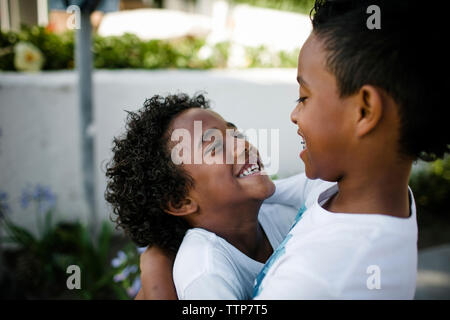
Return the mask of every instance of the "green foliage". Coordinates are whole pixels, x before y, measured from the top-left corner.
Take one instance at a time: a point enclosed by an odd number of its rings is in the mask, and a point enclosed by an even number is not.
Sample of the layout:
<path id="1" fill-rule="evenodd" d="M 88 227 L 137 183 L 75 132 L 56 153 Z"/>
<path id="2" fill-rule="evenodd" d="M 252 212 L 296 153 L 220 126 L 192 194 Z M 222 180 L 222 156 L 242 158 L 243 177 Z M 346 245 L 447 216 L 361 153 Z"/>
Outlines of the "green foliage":
<path id="1" fill-rule="evenodd" d="M 14 46 L 19 40 L 17 34 L 12 32 L 0 32 L 0 70 L 14 70 L 14 49 L 13 51 Z"/>
<path id="2" fill-rule="evenodd" d="M 104 37 L 94 34 L 92 47 L 94 58 L 94 67 L 100 69 L 110 69 L 133 68 L 150 69 L 173 68 L 198 69 L 226 68 L 229 55 L 230 43 L 225 41 L 212 46 L 205 43 L 204 39 L 188 37 L 172 40 L 155 40 L 145 41 L 132 34 L 125 34 L 121 36 Z M 35 26 L 30 28 L 24 28 L 20 33 L 8 32 L 0 32 L 0 70 L 16 70 L 14 64 L 14 46 L 20 41 L 28 42 L 40 49 L 45 59 L 43 70 L 73 69 L 74 65 L 74 33 L 69 31 L 61 35 L 54 34 L 41 27 Z M 250 63 L 248 67 L 296 67 L 298 50 L 290 53 L 286 52 L 271 52 L 262 46 L 258 48 L 247 48 L 247 57 Z M 203 49 L 208 54 L 201 54 Z"/>
<path id="3" fill-rule="evenodd" d="M 252 68 L 296 68 L 298 55 L 299 50 L 295 50 L 291 52 L 279 51 L 281 52 L 274 52 L 270 51 L 266 46 L 260 46 L 255 48 L 251 47 L 246 47 L 246 54 L 249 61 L 249 67 Z"/>
<path id="4" fill-rule="evenodd" d="M 45 57 L 44 70 L 48 70 L 69 69 L 74 67 L 74 60 L 73 56 L 74 46 L 74 36 L 72 32 L 68 32 L 61 35 L 54 34 L 41 27 L 35 26 L 31 27 L 24 27 L 19 33 L 11 32 L 0 32 L 0 70 L 15 70 L 14 63 L 14 45 L 21 41 L 29 42 L 39 48 Z"/>
<path id="5" fill-rule="evenodd" d="M 409 183 L 414 194 L 418 210 L 429 212 L 449 218 L 448 213 L 448 206 L 447 202 L 450 198 L 450 156 L 447 156 L 443 159 L 439 159 L 426 166 L 426 167 L 412 174 Z"/>
<path id="6" fill-rule="evenodd" d="M 139 268 L 140 262 L 140 254 L 137 248 L 134 244 L 130 242 L 126 245 L 118 252 L 118 256 L 112 260 L 112 264 L 115 269 L 115 275 L 113 280 L 117 283 L 127 292 L 128 296 L 132 298 L 136 296 L 140 287 L 140 272 Z"/>
<path id="7" fill-rule="evenodd" d="M 309 14 L 314 5 L 315 0 L 279 0 L 275 1 L 271 0 L 231 0 L 235 3 L 246 4 L 254 6 L 267 8 L 280 10 L 293 12 L 297 12 L 305 14 Z"/>
<path id="8" fill-rule="evenodd" d="M 86 226 L 78 222 L 72 223 L 65 222 L 54 225 L 52 221 L 52 213 L 50 209 L 45 216 L 44 232 L 38 237 L 34 236 L 32 232 L 11 222 L 7 217 L 4 221 L 7 236 L 1 241 L 15 244 L 15 250 L 5 253 L 11 272 L 7 272 L 10 277 L 16 277 L 10 282 L 15 282 L 17 298 L 35 298 L 44 299 L 52 298 L 111 299 L 129 299 L 124 289 L 113 281 L 116 270 L 110 267 L 109 260 L 112 231 L 108 224 L 104 221 L 97 239 L 92 239 L 89 231 Z M 67 275 L 66 270 L 69 265 L 78 265 L 81 270 L 81 290 L 68 290 L 66 286 Z"/>
<path id="9" fill-rule="evenodd" d="M 93 41 L 94 65 L 95 68 L 124 68 L 128 67 L 133 68 L 139 67 L 142 60 L 141 49 L 141 41 L 134 35 L 127 34 L 121 37 L 106 37 L 94 36 Z"/>

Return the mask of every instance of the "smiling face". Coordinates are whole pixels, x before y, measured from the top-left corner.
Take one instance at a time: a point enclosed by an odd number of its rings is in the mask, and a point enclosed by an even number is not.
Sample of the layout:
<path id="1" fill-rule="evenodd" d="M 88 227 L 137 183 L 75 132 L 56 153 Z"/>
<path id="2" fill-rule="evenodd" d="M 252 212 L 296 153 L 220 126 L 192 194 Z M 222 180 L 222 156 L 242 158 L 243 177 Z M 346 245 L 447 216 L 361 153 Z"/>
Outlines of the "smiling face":
<path id="1" fill-rule="evenodd" d="M 291 114 L 291 121 L 298 126 L 298 133 L 304 140 L 304 150 L 299 154 L 305 165 L 305 174 L 311 179 L 318 178 L 329 181 L 338 181 L 346 171 L 346 166 L 351 163 L 352 125 L 352 108 L 346 108 L 349 101 L 345 98 L 340 98 L 335 77 L 326 70 L 326 59 L 325 52 L 320 41 L 312 33 L 303 46 L 299 54 L 297 79 L 300 85 L 299 92 L 300 96 L 299 102 Z"/>
<path id="2" fill-rule="evenodd" d="M 192 178 L 194 182 L 193 190 L 188 193 L 197 203 L 201 212 L 215 212 L 222 208 L 237 206 L 250 201 L 262 201 L 274 193 L 275 187 L 273 183 L 266 174 L 261 174 L 262 166 L 258 156 L 254 157 L 256 164 L 249 163 L 251 153 L 258 155 L 257 150 L 244 139 L 243 135 L 236 131 L 234 125 L 226 121 L 219 115 L 213 111 L 197 108 L 193 108 L 179 114 L 173 121 L 171 125 L 171 130 L 184 129 L 190 133 L 191 143 L 182 151 L 188 153 L 193 160 L 197 151 L 201 156 L 201 163 L 182 163 L 183 168 Z M 195 134 L 195 121 L 201 121 L 201 134 Z M 211 128 L 218 134 L 219 130 L 223 139 L 213 137 Z M 211 161 L 214 156 L 216 160 L 217 164 Z M 245 163 L 237 160 L 245 158 Z"/>

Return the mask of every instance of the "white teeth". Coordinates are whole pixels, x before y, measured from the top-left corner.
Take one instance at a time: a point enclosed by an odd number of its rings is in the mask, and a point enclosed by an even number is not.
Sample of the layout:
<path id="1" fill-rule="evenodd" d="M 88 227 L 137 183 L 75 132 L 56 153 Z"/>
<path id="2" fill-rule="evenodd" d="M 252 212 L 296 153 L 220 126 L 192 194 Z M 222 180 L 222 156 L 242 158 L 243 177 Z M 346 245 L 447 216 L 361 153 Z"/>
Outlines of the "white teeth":
<path id="1" fill-rule="evenodd" d="M 260 167 L 256 164 L 253 164 L 251 167 L 247 168 L 244 172 L 239 175 L 239 177 L 242 177 L 247 176 L 260 171 L 259 168 Z"/>

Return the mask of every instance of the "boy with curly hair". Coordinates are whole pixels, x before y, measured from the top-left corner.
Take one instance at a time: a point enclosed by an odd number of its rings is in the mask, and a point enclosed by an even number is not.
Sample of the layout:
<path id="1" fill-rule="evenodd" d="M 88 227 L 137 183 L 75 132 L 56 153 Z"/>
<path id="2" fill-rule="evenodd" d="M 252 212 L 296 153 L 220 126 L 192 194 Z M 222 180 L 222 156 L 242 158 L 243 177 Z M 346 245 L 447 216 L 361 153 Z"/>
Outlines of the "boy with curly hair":
<path id="1" fill-rule="evenodd" d="M 177 297 L 176 290 L 180 299 L 247 299 L 251 297 L 254 279 L 272 253 L 286 235 L 296 213 L 295 209 L 276 204 L 262 204 L 274 191 L 274 184 L 263 171 L 263 166 L 257 152 L 233 124 L 224 120 L 220 115 L 209 109 L 209 103 L 202 94 L 191 98 L 185 94 L 163 96 L 157 95 L 146 101 L 142 109 L 129 113 L 126 134 L 114 139 L 113 156 L 106 173 L 108 179 L 106 199 L 112 206 L 117 217 L 116 222 L 138 246 L 158 247 L 167 253 L 152 259 L 163 262 L 176 258 L 173 276 L 176 286 L 158 288 L 156 281 L 172 281 L 172 272 L 152 274 L 148 268 L 142 268 L 141 275 L 142 283 L 153 281 L 147 290 L 146 299 L 155 294 L 163 298 Z M 177 143 L 179 131 L 186 133 L 181 144 Z M 195 152 L 200 152 L 200 161 L 192 163 Z M 200 135 L 196 134 L 200 122 Z M 141 264 L 146 264 L 144 255 Z"/>

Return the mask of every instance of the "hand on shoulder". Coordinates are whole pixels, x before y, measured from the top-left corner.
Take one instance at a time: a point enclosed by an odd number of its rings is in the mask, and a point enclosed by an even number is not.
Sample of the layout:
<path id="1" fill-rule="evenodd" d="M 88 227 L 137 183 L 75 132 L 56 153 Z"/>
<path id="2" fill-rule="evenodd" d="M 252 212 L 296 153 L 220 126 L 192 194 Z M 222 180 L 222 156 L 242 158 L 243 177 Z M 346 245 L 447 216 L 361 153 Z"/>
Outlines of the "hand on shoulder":
<path id="1" fill-rule="evenodd" d="M 141 284 L 141 289 L 135 299 L 138 300 L 177 300 L 177 295 L 172 276 L 172 272 L 175 255 L 156 246 L 149 246 L 140 258 Z"/>

